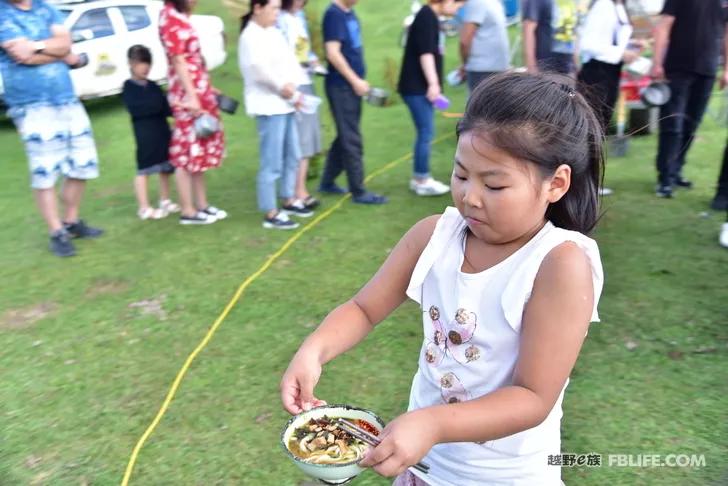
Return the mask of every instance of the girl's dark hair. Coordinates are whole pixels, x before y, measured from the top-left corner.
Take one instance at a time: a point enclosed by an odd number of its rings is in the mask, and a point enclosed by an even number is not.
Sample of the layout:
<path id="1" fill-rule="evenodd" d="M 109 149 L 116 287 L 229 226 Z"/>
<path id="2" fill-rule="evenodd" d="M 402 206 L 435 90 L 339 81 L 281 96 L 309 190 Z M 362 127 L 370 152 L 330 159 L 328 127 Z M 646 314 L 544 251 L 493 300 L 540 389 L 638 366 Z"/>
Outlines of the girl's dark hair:
<path id="1" fill-rule="evenodd" d="M 150 49 L 143 45 L 138 44 L 130 47 L 127 52 L 127 57 L 129 61 L 142 62 L 140 63 L 152 64 L 152 55 Z"/>
<path id="2" fill-rule="evenodd" d="M 281 9 L 287 11 L 291 10 L 293 6 L 295 0 L 282 0 L 281 3 Z"/>
<path id="3" fill-rule="evenodd" d="M 185 13 L 189 13 L 191 9 L 188 0 L 167 0 L 178 12 Z"/>
<path id="4" fill-rule="evenodd" d="M 536 164 L 545 178 L 551 176 L 561 164 L 571 167 L 571 184 L 567 193 L 557 202 L 549 205 L 545 217 L 558 227 L 587 233 L 593 229 L 599 218 L 599 198 L 598 191 L 603 175 L 603 133 L 598 119 L 582 95 L 572 88 L 573 80 L 564 76 L 553 74 L 534 75 L 510 72 L 493 76 L 479 84 L 470 96 L 464 117 L 457 125 L 457 136 L 473 131 L 486 138 L 489 143 L 519 159 Z"/>
<path id="5" fill-rule="evenodd" d="M 252 17 L 254 11 L 254 7 L 257 5 L 261 7 L 265 7 L 269 2 L 269 0 L 250 0 L 249 9 L 248 13 L 241 17 L 241 25 L 240 30 L 243 31 L 248 24 Z"/>

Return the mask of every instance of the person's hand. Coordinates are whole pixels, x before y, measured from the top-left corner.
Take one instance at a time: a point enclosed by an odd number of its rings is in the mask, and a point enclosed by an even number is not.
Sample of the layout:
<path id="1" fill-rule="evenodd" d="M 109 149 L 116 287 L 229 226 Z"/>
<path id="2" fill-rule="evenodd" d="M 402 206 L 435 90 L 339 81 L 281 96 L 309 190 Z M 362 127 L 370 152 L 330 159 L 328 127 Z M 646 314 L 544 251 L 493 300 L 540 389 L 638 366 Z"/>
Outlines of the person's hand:
<path id="1" fill-rule="evenodd" d="M 18 63 L 26 63 L 35 53 L 35 46 L 33 42 L 24 37 L 11 40 L 5 43 L 5 50 L 12 59 Z"/>
<path id="2" fill-rule="evenodd" d="M 191 113 L 195 117 L 200 116 L 203 112 L 201 104 L 198 96 L 194 95 L 193 97 L 187 96 L 185 100 L 181 103 L 179 105 Z"/>
<path id="3" fill-rule="evenodd" d="M 728 69 L 724 69 L 723 73 L 720 79 L 719 80 L 719 87 L 721 90 L 725 89 L 728 84 Z"/>
<path id="4" fill-rule="evenodd" d="M 81 58 L 78 54 L 74 53 L 70 53 L 67 55 L 62 59 L 65 64 L 72 67 L 77 65 L 81 63 Z"/>
<path id="5" fill-rule="evenodd" d="M 357 79 L 352 83 L 352 87 L 355 93 L 359 96 L 364 96 L 369 93 L 370 89 L 371 89 L 369 83 L 365 80 L 361 79 Z"/>
<path id="6" fill-rule="evenodd" d="M 322 367 L 320 363 L 315 359 L 299 352 L 294 357 L 283 376 L 280 385 L 281 399 L 284 407 L 290 414 L 297 414 L 310 409 L 314 407 L 327 404 L 326 402 L 315 397 L 313 393 L 314 389 L 320 378 Z"/>
<path id="7" fill-rule="evenodd" d="M 649 76 L 655 80 L 663 80 L 665 79 L 665 75 L 664 68 L 661 64 L 654 63 L 651 68 Z"/>
<path id="8" fill-rule="evenodd" d="M 211 86 L 210 89 L 212 93 L 216 96 L 221 94 L 222 92 L 217 88 L 213 86 Z"/>
<path id="9" fill-rule="evenodd" d="M 366 456 L 359 464 L 363 467 L 371 467 L 382 476 L 393 477 L 402 473 L 408 468 L 420 461 L 438 441 L 439 432 L 430 415 L 430 409 L 420 409 L 402 415 L 388 424 L 380 436 L 381 442 L 377 447 L 370 449 Z"/>
<path id="10" fill-rule="evenodd" d="M 629 64 L 639 59 L 640 55 L 638 51 L 628 49 L 624 51 L 623 57 L 623 61 L 627 64 Z"/>
<path id="11" fill-rule="evenodd" d="M 441 87 L 437 84 L 432 84 L 434 85 L 429 85 L 426 94 L 427 99 L 432 103 L 433 102 L 442 94 Z"/>
<path id="12" fill-rule="evenodd" d="M 283 98 L 288 99 L 289 99 L 295 94 L 296 90 L 296 86 L 292 83 L 286 83 L 282 88 L 280 92 L 280 94 Z"/>

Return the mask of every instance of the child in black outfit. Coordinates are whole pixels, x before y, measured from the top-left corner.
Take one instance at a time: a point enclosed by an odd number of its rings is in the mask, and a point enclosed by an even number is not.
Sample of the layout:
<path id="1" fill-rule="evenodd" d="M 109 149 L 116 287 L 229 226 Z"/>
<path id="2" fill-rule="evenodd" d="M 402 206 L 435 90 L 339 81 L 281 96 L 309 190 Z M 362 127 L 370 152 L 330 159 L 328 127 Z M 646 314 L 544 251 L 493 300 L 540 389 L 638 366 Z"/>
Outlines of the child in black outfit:
<path id="1" fill-rule="evenodd" d="M 134 181 L 135 192 L 139 206 L 138 215 L 140 219 L 159 219 L 179 210 L 179 206 L 169 199 L 169 176 L 174 173 L 174 168 L 168 161 L 168 152 L 171 133 L 166 117 L 173 116 L 166 95 L 154 81 L 148 79 L 152 58 L 150 50 L 141 44 L 130 47 L 127 54 L 132 77 L 123 84 L 122 100 L 131 116 L 136 142 L 137 174 Z M 159 208 L 155 209 L 150 206 L 147 193 L 147 177 L 154 174 L 160 174 L 160 201 Z"/>

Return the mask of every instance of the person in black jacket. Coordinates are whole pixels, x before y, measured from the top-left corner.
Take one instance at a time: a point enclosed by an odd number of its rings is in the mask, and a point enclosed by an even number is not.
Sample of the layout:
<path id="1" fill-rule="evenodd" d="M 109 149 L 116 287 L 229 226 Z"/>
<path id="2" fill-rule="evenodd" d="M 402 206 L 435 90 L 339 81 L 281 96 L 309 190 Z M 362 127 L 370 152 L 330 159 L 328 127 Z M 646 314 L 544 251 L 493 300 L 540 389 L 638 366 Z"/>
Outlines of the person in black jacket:
<path id="1" fill-rule="evenodd" d="M 141 220 L 162 218 L 173 212 L 179 212 L 179 206 L 169 199 L 169 176 L 174 173 L 174 167 L 168 162 L 168 153 L 171 133 L 167 120 L 172 114 L 166 95 L 154 81 L 148 79 L 152 61 L 151 51 L 141 44 L 130 47 L 127 54 L 132 77 L 123 84 L 122 99 L 131 116 L 136 143 L 137 173 L 134 182 L 135 191 L 139 207 L 137 214 Z M 160 177 L 160 207 L 155 209 L 150 206 L 147 191 L 147 177 L 158 173 Z"/>

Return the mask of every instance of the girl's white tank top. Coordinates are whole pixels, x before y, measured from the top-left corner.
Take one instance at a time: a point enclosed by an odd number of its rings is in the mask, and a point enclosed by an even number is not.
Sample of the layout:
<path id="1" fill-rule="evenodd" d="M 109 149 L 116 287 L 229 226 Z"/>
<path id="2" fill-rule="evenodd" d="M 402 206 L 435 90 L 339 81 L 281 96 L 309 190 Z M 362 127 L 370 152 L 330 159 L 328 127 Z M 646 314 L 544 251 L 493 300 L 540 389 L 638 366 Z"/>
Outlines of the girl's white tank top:
<path id="1" fill-rule="evenodd" d="M 510 384 L 519 353 L 519 341 L 522 316 L 542 261 L 551 250 L 567 241 L 575 242 L 586 254 L 591 263 L 594 292 L 593 322 L 598 320 L 597 305 L 603 284 L 603 273 L 597 243 L 583 234 L 558 228 L 549 222 L 526 244 L 504 260 L 483 272 L 472 274 L 462 272 L 466 224 L 456 208 L 448 207 L 440 218 L 429 242 L 416 264 L 406 294 L 421 305 L 423 319 L 424 337 L 419 359 L 419 367 L 412 384 L 409 410 L 441 404 L 475 399 Z M 568 380 L 556 403 L 544 422 L 534 428 L 503 438 L 482 443 L 452 443 L 436 445 L 423 460 L 432 467 L 427 475 L 411 471 L 433 486 L 507 485 L 540 486 L 561 485 L 560 466 L 549 465 L 549 457 L 560 454 L 560 433 L 561 405 Z"/>

